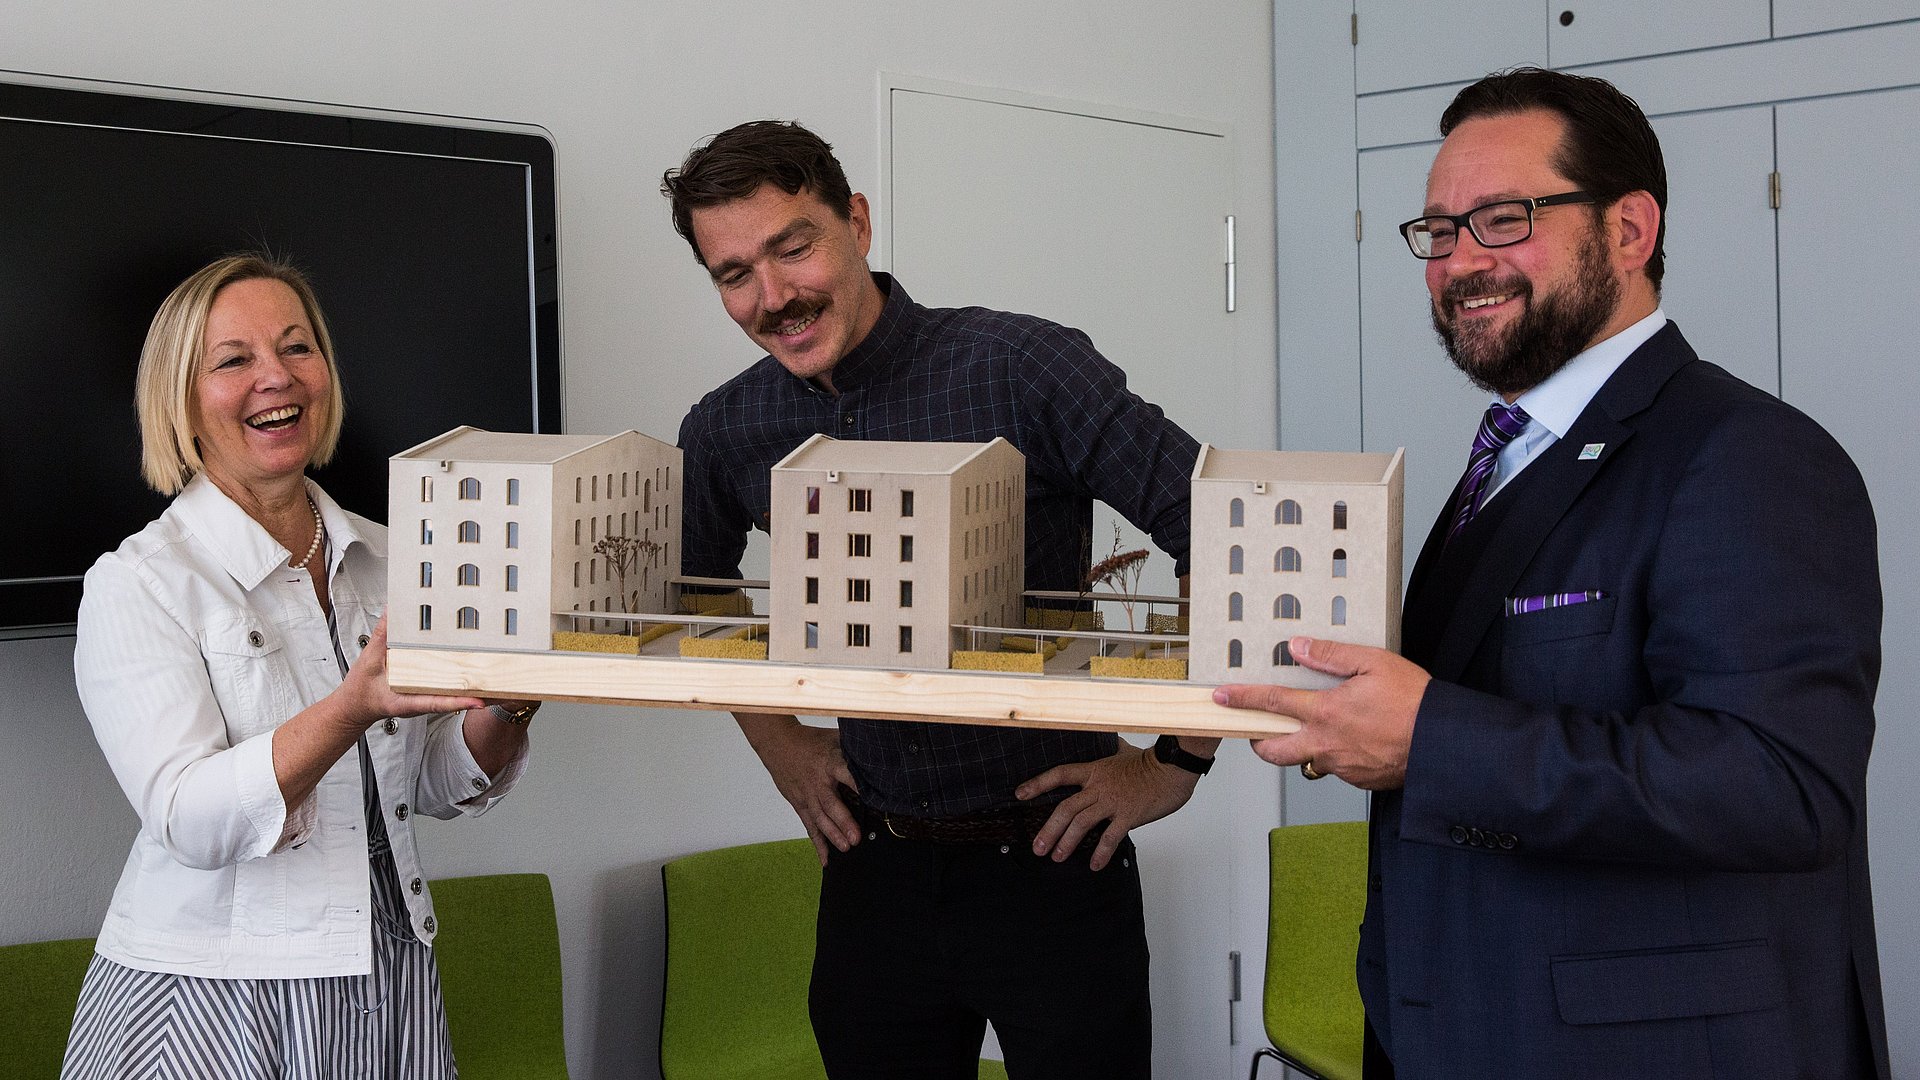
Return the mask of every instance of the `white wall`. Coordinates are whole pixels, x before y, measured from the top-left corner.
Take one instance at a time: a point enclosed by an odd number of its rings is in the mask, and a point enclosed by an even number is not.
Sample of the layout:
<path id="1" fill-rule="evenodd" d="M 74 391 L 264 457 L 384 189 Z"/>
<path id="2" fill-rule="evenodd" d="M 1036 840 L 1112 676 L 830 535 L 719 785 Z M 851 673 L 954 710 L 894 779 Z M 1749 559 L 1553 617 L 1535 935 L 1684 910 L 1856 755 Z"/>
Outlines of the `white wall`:
<path id="1" fill-rule="evenodd" d="M 125 0 L 77 0 L 57 5 L 8 0 L 0 8 L 0 70 L 543 125 L 557 143 L 568 430 L 593 433 L 635 428 L 670 439 L 695 396 L 759 355 L 730 322 L 669 222 L 657 179 L 698 139 L 751 117 L 800 118 L 834 143 L 857 189 L 877 189 L 876 75 L 880 70 L 1219 121 L 1232 126 L 1237 150 L 1242 328 L 1236 346 L 1257 370 L 1273 355 L 1273 112 L 1270 4 L 1257 0 L 1173 6 L 1141 0 L 1059 0 L 1042 6 L 999 0 L 929 5 L 832 0 L 814 5 L 464 2 L 263 4 L 189 0 L 161 6 Z M 535 723 L 537 764 L 517 793 L 482 821 L 422 826 L 433 875 L 539 870 L 553 877 L 565 950 L 569 1060 L 575 1078 L 654 1076 L 662 948 L 658 864 L 685 851 L 800 833 L 729 720 L 720 715 L 552 705 Z M 71 639 L 0 643 L 0 943 L 95 934 L 135 820 L 97 753 L 71 686 Z M 1271 381 L 1244 391 L 1271 398 Z"/>

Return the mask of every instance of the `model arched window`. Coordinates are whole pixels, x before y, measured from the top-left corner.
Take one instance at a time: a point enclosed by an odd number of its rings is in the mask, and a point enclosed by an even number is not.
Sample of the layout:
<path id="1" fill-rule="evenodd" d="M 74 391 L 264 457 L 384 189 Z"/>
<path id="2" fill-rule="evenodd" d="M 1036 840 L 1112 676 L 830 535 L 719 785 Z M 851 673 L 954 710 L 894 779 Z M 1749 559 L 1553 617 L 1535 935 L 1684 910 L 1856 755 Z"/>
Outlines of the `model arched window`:
<path id="1" fill-rule="evenodd" d="M 1227 667 L 1232 668 L 1240 668 L 1242 664 L 1242 642 L 1237 639 L 1231 639 L 1228 644 L 1228 654 Z"/>
<path id="2" fill-rule="evenodd" d="M 519 505 L 520 501 L 520 481 L 516 478 L 509 478 L 507 481 L 507 501 L 508 505 Z"/>
<path id="3" fill-rule="evenodd" d="M 1228 573 L 1233 574 L 1242 574 L 1244 570 L 1244 553 L 1242 547 L 1238 545 L 1230 547 L 1229 556 L 1229 564 Z"/>
<path id="4" fill-rule="evenodd" d="M 461 564 L 458 570 L 458 582 L 460 586 L 479 586 L 479 571 L 476 564 Z"/>
<path id="5" fill-rule="evenodd" d="M 1275 524 L 1296 525 L 1302 523 L 1302 515 L 1300 505 L 1293 500 L 1289 499 L 1280 502 L 1276 508 Z"/>
<path id="6" fill-rule="evenodd" d="M 420 586 L 424 588 L 432 586 L 432 562 L 422 562 L 420 565 Z"/>
<path id="7" fill-rule="evenodd" d="M 518 591 L 519 579 L 519 570 L 517 565 L 508 565 L 505 569 L 505 591 L 510 592 Z"/>
<path id="8" fill-rule="evenodd" d="M 1243 616 L 1243 602 L 1242 593 L 1234 592 L 1229 595 L 1228 601 L 1228 620 L 1233 621 L 1241 621 Z"/>
<path id="9" fill-rule="evenodd" d="M 649 478 L 643 480 L 643 499 L 642 512 L 651 512 L 652 508 L 651 498 L 652 490 L 652 480 Z"/>
<path id="10" fill-rule="evenodd" d="M 1244 527 L 1244 501 L 1235 497 L 1230 503 L 1229 514 L 1229 526 L 1234 527 Z"/>
<path id="11" fill-rule="evenodd" d="M 464 500 L 477 500 L 481 498 L 481 484 L 477 478 L 469 477 L 460 479 L 459 486 L 459 499 Z"/>
<path id="12" fill-rule="evenodd" d="M 1289 644 L 1284 641 L 1275 645 L 1273 653 L 1273 662 L 1275 666 L 1296 666 L 1296 662 L 1291 654 Z"/>
<path id="13" fill-rule="evenodd" d="M 461 523 L 459 527 L 459 543 L 480 543 L 480 527 L 477 522 L 468 520 Z"/>
<path id="14" fill-rule="evenodd" d="M 517 635 L 518 629 L 517 609 L 506 609 L 504 626 L 506 635 Z"/>
<path id="15" fill-rule="evenodd" d="M 1347 504 L 1343 501 L 1336 501 L 1333 506 L 1333 529 L 1338 530 L 1343 530 L 1347 528 Z"/>
<path id="16" fill-rule="evenodd" d="M 420 605 L 419 612 L 419 628 L 423 631 L 427 631 L 431 630 L 431 605 Z"/>
<path id="17" fill-rule="evenodd" d="M 1332 576 L 1336 578 L 1343 578 L 1347 576 L 1347 554 L 1345 549 L 1334 549 L 1332 560 Z"/>
<path id="18" fill-rule="evenodd" d="M 1282 547 L 1276 553 L 1274 564 L 1275 572 L 1299 572 L 1302 568 L 1302 559 L 1298 550 L 1291 547 Z"/>
<path id="19" fill-rule="evenodd" d="M 1291 594 L 1282 594 L 1275 602 L 1274 611 L 1275 619 L 1296 620 L 1301 618 L 1301 605 L 1299 599 Z"/>
<path id="20" fill-rule="evenodd" d="M 431 522 L 426 520 L 421 520 L 420 543 L 423 545 L 431 545 L 433 542 L 433 535 Z"/>
<path id="21" fill-rule="evenodd" d="M 462 629 L 478 629 L 479 623 L 479 615 L 477 609 L 470 607 L 463 607 L 458 610 L 457 617 L 457 626 Z"/>
<path id="22" fill-rule="evenodd" d="M 519 522 L 506 522 L 506 546 L 509 548 L 519 548 Z"/>
<path id="23" fill-rule="evenodd" d="M 1335 626 L 1344 626 L 1347 622 L 1347 602 L 1344 596 L 1336 596 L 1332 601 L 1331 624 Z"/>

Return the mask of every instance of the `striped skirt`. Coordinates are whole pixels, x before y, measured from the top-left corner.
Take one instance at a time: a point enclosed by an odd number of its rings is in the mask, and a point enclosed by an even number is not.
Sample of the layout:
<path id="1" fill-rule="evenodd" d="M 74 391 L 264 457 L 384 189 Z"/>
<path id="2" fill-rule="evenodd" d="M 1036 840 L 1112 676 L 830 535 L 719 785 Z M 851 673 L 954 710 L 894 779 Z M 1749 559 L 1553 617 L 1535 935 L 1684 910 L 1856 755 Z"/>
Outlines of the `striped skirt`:
<path id="1" fill-rule="evenodd" d="M 373 859 L 373 967 L 371 975 L 300 979 L 213 979 L 132 969 L 95 955 L 85 978 L 61 1075 L 62 1080 L 130 1080 L 134 1078 L 220 1078 L 224 1080 L 453 1080 L 456 1075 L 432 950 L 413 935 L 390 854 Z"/>

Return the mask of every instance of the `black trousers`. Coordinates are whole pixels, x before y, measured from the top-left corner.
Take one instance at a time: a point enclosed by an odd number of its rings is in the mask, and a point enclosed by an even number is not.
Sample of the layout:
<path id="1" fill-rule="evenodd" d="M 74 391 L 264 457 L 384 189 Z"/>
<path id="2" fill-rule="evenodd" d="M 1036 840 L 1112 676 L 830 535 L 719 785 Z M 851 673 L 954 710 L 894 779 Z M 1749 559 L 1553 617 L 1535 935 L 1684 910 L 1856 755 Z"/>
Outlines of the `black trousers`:
<path id="1" fill-rule="evenodd" d="M 991 1020 L 1003 1048 L 1010 1080 L 1148 1080 L 1151 1075 L 1151 1018 L 1148 991 L 1148 961 L 1137 856 L 1129 838 L 1103 871 L 1088 870 L 1086 848 L 1062 863 L 1034 856 L 1027 844 L 945 844 L 896 838 L 882 829 L 868 832 L 849 853 L 832 852 L 824 877 L 809 1002 L 816 1037 L 831 1080 L 975 1080 L 985 1026 Z"/>

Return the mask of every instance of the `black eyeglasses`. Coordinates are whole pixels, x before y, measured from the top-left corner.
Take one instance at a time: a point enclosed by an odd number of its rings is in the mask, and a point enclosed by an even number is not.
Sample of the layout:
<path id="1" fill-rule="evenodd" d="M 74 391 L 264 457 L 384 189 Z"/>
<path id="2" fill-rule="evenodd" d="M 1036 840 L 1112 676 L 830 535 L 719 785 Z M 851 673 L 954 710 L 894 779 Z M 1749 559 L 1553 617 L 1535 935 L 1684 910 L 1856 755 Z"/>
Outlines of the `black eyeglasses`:
<path id="1" fill-rule="evenodd" d="M 1586 192 L 1574 191 L 1540 198 L 1505 200 L 1484 204 L 1459 215 L 1428 215 L 1405 222 L 1398 227 L 1413 254 L 1423 260 L 1443 258 L 1456 249 L 1459 230 L 1463 227 L 1470 231 L 1477 243 L 1484 248 L 1495 248 L 1517 244 L 1529 238 L 1532 231 L 1534 211 L 1550 206 L 1596 202 L 1595 198 Z"/>

